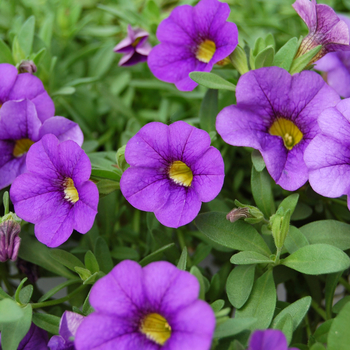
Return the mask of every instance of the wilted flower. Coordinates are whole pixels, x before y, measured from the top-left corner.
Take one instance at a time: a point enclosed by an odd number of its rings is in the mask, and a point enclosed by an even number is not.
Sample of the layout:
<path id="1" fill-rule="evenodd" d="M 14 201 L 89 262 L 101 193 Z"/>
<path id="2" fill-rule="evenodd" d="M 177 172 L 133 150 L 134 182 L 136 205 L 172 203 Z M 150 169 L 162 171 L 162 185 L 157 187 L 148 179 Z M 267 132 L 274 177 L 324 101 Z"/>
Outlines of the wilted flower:
<path id="1" fill-rule="evenodd" d="M 198 213 L 202 202 L 208 202 L 215 198 L 222 188 L 224 177 L 224 163 L 220 153 L 216 148 L 210 146 L 210 139 L 209 134 L 182 121 L 178 121 L 168 126 L 158 122 L 152 122 L 143 127 L 126 145 L 125 158 L 130 167 L 123 173 L 120 183 L 121 191 L 130 204 L 141 210 L 154 212 L 157 218 L 163 225 L 171 227 L 179 227 L 192 221 Z"/>
<path id="2" fill-rule="evenodd" d="M 248 350 L 299 350 L 296 348 L 288 348 L 288 346 L 286 338 L 282 331 L 274 329 L 268 329 L 266 330 L 256 330 L 253 332 L 249 341 L 249 345 Z"/>
<path id="3" fill-rule="evenodd" d="M 14 214 L 11 213 L 0 219 L 0 262 L 5 262 L 9 260 L 15 261 L 17 258 L 21 240 L 19 234 L 21 229 L 20 222 L 21 220 Z"/>
<path id="4" fill-rule="evenodd" d="M 75 350 L 74 342 L 74 338 L 77 330 L 84 318 L 85 317 L 81 315 L 70 311 L 65 311 L 62 316 L 60 323 L 59 330 L 59 336 L 55 336 L 51 337 L 50 342 L 49 340 L 48 346 L 50 350 Z"/>
<path id="5" fill-rule="evenodd" d="M 31 61 L 26 60 L 24 61 L 22 61 L 19 66 L 19 72 L 22 73 L 28 73 L 32 74 L 36 72 L 37 70 L 37 68 L 34 62 L 30 60 Z"/>
<path id="6" fill-rule="evenodd" d="M 48 119 L 43 123 L 39 120 L 34 103 L 27 99 L 19 101 L 9 101 L 4 103 L 0 110 L 0 189 L 10 185 L 14 180 L 18 176 L 26 171 L 26 156 L 29 148 L 46 134 L 50 133 L 56 135 L 60 141 L 71 139 L 78 143 L 81 146 L 83 142 L 83 134 L 79 126 L 75 123 L 63 117 L 53 117 Z"/>
<path id="7" fill-rule="evenodd" d="M 238 31 L 236 25 L 233 23 L 226 22 L 230 12 L 228 4 L 220 2 L 216 0 L 202 0 L 195 6 L 183 5 L 176 8 L 172 11 L 169 17 L 161 22 L 157 30 L 157 38 L 161 43 L 153 48 L 148 59 L 148 65 L 153 74 L 159 79 L 170 83 L 174 83 L 179 90 L 186 91 L 192 91 L 198 84 L 189 78 L 189 73 L 193 71 L 202 71 L 209 72 L 215 63 L 223 60 L 233 52 L 238 43 Z"/>
<path id="8" fill-rule="evenodd" d="M 225 108 L 218 114 L 216 125 L 218 132 L 226 143 L 236 146 L 245 146 L 254 148 L 260 151 L 264 159 L 268 171 L 277 184 L 289 191 L 294 191 L 303 185 L 308 180 L 308 171 L 303 158 L 304 150 L 310 142 L 320 131 L 317 121 L 318 116 L 323 110 L 336 104 L 341 100 L 334 90 L 327 85 L 317 73 L 310 71 L 304 71 L 292 76 L 284 69 L 277 67 L 266 67 L 244 74 L 239 80 L 236 90 L 237 106 L 232 105 Z"/>
<path id="9" fill-rule="evenodd" d="M 40 79 L 28 73 L 18 74 L 17 67 L 6 63 L 0 64 L 0 107 L 7 101 L 27 99 L 34 103 L 39 120 L 43 122 L 54 115 L 55 109 L 53 102 L 47 93 Z"/>
<path id="10" fill-rule="evenodd" d="M 249 211 L 250 210 L 246 207 L 242 208 L 235 208 L 230 211 L 226 216 L 226 219 L 233 223 L 234 222 L 242 218 L 246 218 L 250 217 Z"/>
<path id="11" fill-rule="evenodd" d="M 57 247 L 68 239 L 74 229 L 81 233 L 85 233 L 91 229 L 96 215 L 99 196 L 97 186 L 89 180 L 91 172 L 91 164 L 88 157 L 78 144 L 70 140 L 60 143 L 56 136 L 49 134 L 43 137 L 40 141 L 31 146 L 28 152 L 26 162 L 27 172 L 16 178 L 11 187 L 10 194 L 17 215 L 24 220 L 35 224 L 35 234 L 39 241 L 50 247 Z"/>
<path id="12" fill-rule="evenodd" d="M 309 31 L 308 35 L 303 40 L 296 55 L 297 57 L 302 55 L 319 45 L 322 45 L 322 48 L 310 62 L 310 64 L 318 60 L 329 52 L 350 50 L 349 41 L 349 31 L 345 22 L 339 19 L 339 18 L 333 9 L 327 5 L 321 4 L 317 4 L 315 0 L 296 0 L 292 6 L 308 27 Z"/>
<path id="13" fill-rule="evenodd" d="M 350 140 L 350 99 L 345 99 L 340 102 L 334 107 L 326 109 L 319 117 L 318 122 L 321 129 L 322 133 L 314 138 L 306 149 L 304 158 L 305 162 L 309 169 L 309 180 L 310 184 L 315 191 L 320 194 L 327 197 L 339 197 L 343 195 L 348 195 L 348 206 L 350 210 Z"/>
<path id="14" fill-rule="evenodd" d="M 125 54 L 118 63 L 119 66 L 129 66 L 134 65 L 138 63 L 147 61 L 147 57 L 150 52 L 152 48 L 148 42 L 148 38 L 149 34 L 141 28 L 134 29 L 128 24 L 128 36 L 119 43 L 113 50 L 117 53 Z"/>
<path id="15" fill-rule="evenodd" d="M 209 350 L 215 326 L 215 318 L 214 313 L 210 306 L 202 300 L 198 300 L 199 290 L 198 280 L 188 272 L 180 270 L 168 262 L 154 262 L 143 268 L 135 262 L 126 260 L 120 263 L 106 276 L 100 279 L 92 288 L 90 295 L 90 302 L 95 311 L 86 317 L 78 328 L 75 340 L 76 350 L 102 349 L 114 349 L 181 350 Z"/>

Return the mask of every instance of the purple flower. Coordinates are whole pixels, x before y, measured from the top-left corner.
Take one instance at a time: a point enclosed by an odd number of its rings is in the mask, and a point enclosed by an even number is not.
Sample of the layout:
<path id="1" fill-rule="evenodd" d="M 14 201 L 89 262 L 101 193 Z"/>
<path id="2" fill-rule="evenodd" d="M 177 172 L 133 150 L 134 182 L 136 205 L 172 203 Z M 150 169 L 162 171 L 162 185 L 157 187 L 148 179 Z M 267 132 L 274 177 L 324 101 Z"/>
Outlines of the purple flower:
<path id="1" fill-rule="evenodd" d="M 292 6 L 308 27 L 309 31 L 308 35 L 303 39 L 296 56 L 298 57 L 304 54 L 319 45 L 323 45 L 321 49 L 317 54 L 310 62 L 310 64 L 318 60 L 329 52 L 350 50 L 349 41 L 349 31 L 345 22 L 339 19 L 337 15 L 333 9 L 327 5 L 321 4 L 317 4 L 315 0 L 296 0 Z"/>
<path id="2" fill-rule="evenodd" d="M 315 69 L 321 71 L 326 72 L 325 77 L 327 82 L 337 93 L 343 97 L 350 97 L 350 52 L 339 51 L 341 52 L 335 52 L 329 53 L 318 61 L 314 63 L 316 63 Z M 347 16 L 338 15 L 340 19 L 346 23 L 350 32 L 350 18 L 346 17 Z"/>
<path id="3" fill-rule="evenodd" d="M 47 344 L 48 340 L 48 337 L 47 332 L 42 329 L 38 327 L 33 323 L 32 323 L 30 328 L 28 332 L 22 340 L 19 345 L 17 350 L 48 350 Z M 0 346 L 0 350 L 2 350 L 1 344 Z M 1 334 L 0 336 L 0 341 L 1 339 Z"/>
<path id="4" fill-rule="evenodd" d="M 127 350 L 145 349 L 150 350 L 209 350 L 215 325 L 215 316 L 210 306 L 202 300 L 198 300 L 199 284 L 196 278 L 188 272 L 180 270 L 168 262 L 154 262 L 143 268 L 135 262 L 126 260 L 118 264 L 109 274 L 98 281 L 92 288 L 90 295 L 90 303 L 96 311 L 85 318 L 77 331 L 75 342 L 77 350 L 99 349 L 104 350 L 110 349 Z"/>
<path id="5" fill-rule="evenodd" d="M 43 124 L 38 117 L 36 108 L 34 103 L 27 99 L 19 101 L 9 101 L 4 103 L 0 110 L 0 189 L 10 185 L 14 180 L 18 176 L 26 171 L 26 156 L 29 148 L 46 134 L 50 133 L 56 135 L 60 141 L 71 139 L 81 145 L 83 142 L 83 134 L 79 126 L 75 123 L 63 117 L 54 117 L 47 119 Z"/>
<path id="6" fill-rule="evenodd" d="M 214 64 L 224 59 L 233 52 L 238 43 L 238 31 L 236 25 L 233 23 L 226 22 L 230 12 L 229 5 L 215 0 L 202 0 L 195 6 L 183 5 L 176 8 L 172 11 L 169 17 L 161 22 L 157 30 L 157 38 L 161 43 L 153 48 L 148 59 L 148 65 L 153 74 L 159 79 L 170 83 L 174 83 L 179 90 L 186 91 L 192 91 L 198 84 L 193 81 L 189 78 L 189 73 L 193 71 L 201 71 L 210 72 Z"/>
<path id="7" fill-rule="evenodd" d="M 130 204 L 141 210 L 154 212 L 157 218 L 163 225 L 171 227 L 179 227 L 192 221 L 198 213 L 202 202 L 207 202 L 213 200 L 221 190 L 224 178 L 224 164 L 220 152 L 215 148 L 210 146 L 210 138 L 208 133 L 189 125 L 181 120 L 168 126 L 158 122 L 153 122 L 146 125 L 128 142 L 125 152 L 125 158 L 130 167 L 123 173 L 120 183 L 121 191 Z"/>
<path id="8" fill-rule="evenodd" d="M 317 73 L 308 70 L 292 76 L 282 68 L 276 67 L 267 67 L 245 73 L 238 82 L 236 92 L 237 106 L 232 105 L 225 108 L 218 115 L 216 124 L 217 130 L 226 143 L 236 146 L 245 146 L 254 148 L 260 151 L 264 159 L 268 171 L 277 184 L 289 191 L 294 191 L 303 185 L 308 180 L 308 171 L 303 159 L 304 150 L 309 143 L 320 131 L 317 121 L 318 116 L 323 110 L 336 104 L 340 99 L 333 89 L 329 87 Z"/>
<path id="9" fill-rule="evenodd" d="M 15 261 L 17 258 L 21 239 L 19 235 L 21 229 L 20 222 L 22 220 L 18 220 L 17 216 L 11 213 L 1 220 L 0 221 L 0 262 L 5 262 L 8 260 Z"/>
<path id="10" fill-rule="evenodd" d="M 50 247 L 57 247 L 68 239 L 74 229 L 81 233 L 85 233 L 91 229 L 96 215 L 99 196 L 97 186 L 89 180 L 91 172 L 91 163 L 84 151 L 75 142 L 70 140 L 60 143 L 56 136 L 48 134 L 32 146 L 28 152 L 26 162 L 27 172 L 16 178 L 11 187 L 10 194 L 17 215 L 24 220 L 35 224 L 35 234 L 39 241 Z"/>
<path id="11" fill-rule="evenodd" d="M 296 348 L 288 348 L 288 346 L 286 338 L 282 331 L 273 329 L 269 329 L 265 330 L 258 330 L 254 331 L 250 338 L 248 350 L 299 350 Z"/>
<path id="12" fill-rule="evenodd" d="M 74 338 L 77 330 L 84 318 L 84 316 L 70 311 L 65 311 L 61 318 L 59 330 L 59 336 L 55 336 L 51 337 L 50 342 L 49 340 L 48 347 L 52 350 L 75 350 L 74 342 Z"/>
<path id="13" fill-rule="evenodd" d="M 350 209 L 350 143 L 349 139 L 350 133 L 350 99 L 345 99 L 340 102 L 334 107 L 326 109 L 319 117 L 318 122 L 322 132 L 321 134 L 315 137 L 306 149 L 304 158 L 309 170 L 309 180 L 310 184 L 315 191 L 320 194 L 327 197 L 338 197 L 342 195 L 348 195 L 348 206 Z"/>
<path id="14" fill-rule="evenodd" d="M 54 115 L 55 109 L 53 102 L 47 93 L 40 79 L 28 73 L 19 74 L 15 66 L 5 63 L 0 64 L 0 108 L 7 101 L 27 99 L 31 100 L 34 104 L 37 111 L 38 118 L 43 122 Z"/>
<path id="15" fill-rule="evenodd" d="M 138 28 L 134 30 L 129 24 L 128 26 L 128 36 L 119 43 L 114 49 L 115 52 L 124 54 L 118 64 L 120 66 L 129 66 L 134 65 L 138 63 L 147 61 L 147 57 L 150 52 L 152 48 L 148 42 L 148 38 L 149 34 L 142 29 Z"/>

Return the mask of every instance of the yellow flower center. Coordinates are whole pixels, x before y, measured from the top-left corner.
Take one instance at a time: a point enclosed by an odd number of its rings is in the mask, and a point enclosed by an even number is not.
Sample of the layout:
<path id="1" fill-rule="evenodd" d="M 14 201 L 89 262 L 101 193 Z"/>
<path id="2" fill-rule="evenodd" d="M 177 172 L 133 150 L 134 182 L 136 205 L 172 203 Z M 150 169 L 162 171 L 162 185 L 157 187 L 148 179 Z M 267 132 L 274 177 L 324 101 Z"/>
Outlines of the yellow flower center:
<path id="1" fill-rule="evenodd" d="M 139 38 L 136 38 L 134 42 L 130 45 L 132 45 L 132 47 L 136 47 L 140 41 L 141 40 L 140 36 Z"/>
<path id="2" fill-rule="evenodd" d="M 177 184 L 187 187 L 191 186 L 191 185 L 193 178 L 193 174 L 191 170 L 186 164 L 181 161 L 174 161 L 171 165 L 169 169 L 169 177 Z"/>
<path id="3" fill-rule="evenodd" d="M 70 178 L 66 178 L 65 182 L 64 183 L 64 192 L 65 196 L 64 198 L 68 201 L 74 204 L 75 203 L 79 200 L 79 195 L 77 190 L 74 185 L 74 181 Z"/>
<path id="4" fill-rule="evenodd" d="M 24 154 L 27 153 L 32 144 L 35 142 L 27 138 L 24 139 L 16 140 L 15 145 L 13 151 L 13 156 L 16 157 L 20 157 Z M 1 108 L 1 104 L 0 106 Z"/>
<path id="5" fill-rule="evenodd" d="M 223 66 L 224 66 L 230 63 L 231 62 L 229 58 L 230 57 L 227 57 L 217 62 L 216 65 Z"/>
<path id="6" fill-rule="evenodd" d="M 209 63 L 215 53 L 216 49 L 216 46 L 214 42 L 210 40 L 204 40 L 198 47 L 196 54 L 196 58 L 200 61 L 205 63 Z"/>
<path id="7" fill-rule="evenodd" d="M 156 313 L 151 313 L 146 316 L 141 322 L 140 331 L 149 339 L 160 345 L 164 345 L 166 341 L 170 338 L 171 334 L 171 328 L 166 319 L 162 316 Z"/>
<path id="8" fill-rule="evenodd" d="M 277 118 L 270 128 L 269 130 L 269 134 L 282 137 L 284 144 L 285 147 L 289 150 L 290 150 L 302 140 L 303 136 L 303 134 L 297 126 L 291 121 L 287 119 L 283 118 Z"/>

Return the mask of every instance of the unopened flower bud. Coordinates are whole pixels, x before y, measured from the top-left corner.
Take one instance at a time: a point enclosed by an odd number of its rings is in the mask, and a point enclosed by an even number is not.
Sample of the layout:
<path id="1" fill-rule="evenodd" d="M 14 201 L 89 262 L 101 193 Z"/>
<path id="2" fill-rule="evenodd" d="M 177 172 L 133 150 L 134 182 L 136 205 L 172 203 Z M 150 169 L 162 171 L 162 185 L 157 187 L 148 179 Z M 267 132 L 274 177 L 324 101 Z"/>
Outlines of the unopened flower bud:
<path id="1" fill-rule="evenodd" d="M 291 214 L 291 210 L 289 208 L 285 213 L 283 209 L 284 208 L 279 208 L 277 212 L 270 218 L 270 225 L 275 244 L 278 249 L 282 249 L 283 246 L 286 238 L 289 231 Z"/>
<path id="2" fill-rule="evenodd" d="M 235 205 L 239 208 L 235 208 L 226 215 L 226 219 L 231 221 L 232 223 L 242 218 L 247 222 L 253 224 L 259 223 L 260 222 L 264 220 L 264 217 L 261 211 L 256 207 L 240 203 L 238 200 L 235 200 Z"/>
<path id="3" fill-rule="evenodd" d="M 37 70 L 37 68 L 34 62 L 32 61 L 28 61 L 26 60 L 21 62 L 18 69 L 19 69 L 19 73 L 28 73 L 32 74 L 36 72 Z"/>
<path id="4" fill-rule="evenodd" d="M 15 261 L 17 258 L 21 240 L 19 234 L 21 227 L 17 220 L 14 220 L 11 218 L 1 221 L 0 226 L 0 261 L 5 262 L 9 260 Z"/>

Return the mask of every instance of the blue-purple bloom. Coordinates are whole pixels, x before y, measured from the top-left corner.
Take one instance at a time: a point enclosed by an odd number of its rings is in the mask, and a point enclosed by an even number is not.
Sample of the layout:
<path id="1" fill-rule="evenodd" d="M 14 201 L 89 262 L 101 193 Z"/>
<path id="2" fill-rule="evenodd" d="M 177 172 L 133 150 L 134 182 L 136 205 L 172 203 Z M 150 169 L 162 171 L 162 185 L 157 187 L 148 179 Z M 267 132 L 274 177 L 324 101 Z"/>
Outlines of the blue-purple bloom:
<path id="1" fill-rule="evenodd" d="M 273 329 L 269 329 L 265 330 L 257 330 L 253 332 L 250 338 L 248 350 L 299 350 L 296 348 L 288 348 L 288 346 L 286 338 L 282 331 Z"/>
<path id="2" fill-rule="evenodd" d="M 176 228 L 192 221 L 198 213 L 201 207 L 201 203 L 213 200 L 218 194 L 223 186 L 224 174 L 224 163 L 220 152 L 215 148 L 210 146 L 211 141 L 208 133 L 192 126 L 182 121 L 178 121 L 168 126 L 158 122 L 153 122 L 146 125 L 126 144 L 125 158 L 130 167 L 123 173 L 120 183 L 121 191 L 130 204 L 138 209 L 155 213 L 156 217 L 163 225 Z"/>
<path id="3" fill-rule="evenodd" d="M 304 151 L 308 144 L 320 131 L 317 121 L 318 116 L 327 108 L 334 105 L 341 100 L 334 90 L 327 85 L 317 73 L 310 71 L 304 71 L 292 76 L 284 69 L 277 67 L 267 67 L 245 73 L 239 80 L 236 90 L 237 105 L 232 105 L 225 108 L 218 114 L 216 125 L 217 130 L 226 143 L 236 146 L 243 146 L 255 148 L 260 151 L 264 159 L 268 171 L 277 184 L 289 191 L 294 191 L 303 185 L 308 179 L 308 170 L 303 159 Z"/>
<path id="4" fill-rule="evenodd" d="M 85 318 L 76 333 L 75 344 L 77 350 L 90 350 L 94 349 L 107 350 L 111 349 L 126 350 L 146 349 L 151 350 L 209 350 L 215 326 L 215 319 L 214 312 L 208 304 L 198 298 L 200 286 L 197 279 L 188 272 L 180 270 L 168 262 L 154 262 L 143 268 L 135 262 L 127 260 L 120 263 L 107 275 L 99 280 L 92 288 L 90 295 L 90 302 L 95 311 Z"/>
<path id="5" fill-rule="evenodd" d="M 21 228 L 20 221 L 16 215 L 11 213 L 2 219 L 0 217 L 0 262 L 5 262 L 8 260 L 15 261 L 17 258 L 21 239 L 19 235 Z"/>
<path id="6" fill-rule="evenodd" d="M 350 210 L 350 112 L 350 99 L 345 99 L 340 102 L 334 107 L 326 109 L 318 118 L 318 123 L 322 132 L 315 137 L 306 149 L 304 158 L 305 162 L 309 169 L 309 181 L 312 188 L 318 193 L 324 196 L 333 198 L 348 195 L 348 206 Z"/>
<path id="7" fill-rule="evenodd" d="M 70 140 L 59 143 L 57 137 L 51 134 L 47 134 L 38 142 L 31 146 L 28 152 L 26 162 L 27 172 L 16 178 L 11 187 L 10 194 L 17 215 L 24 220 L 35 224 L 35 234 L 38 240 L 50 247 L 57 247 L 68 239 L 74 229 L 81 233 L 86 233 L 91 229 L 96 215 L 99 196 L 97 186 L 89 180 L 91 172 L 91 164 L 88 157 L 78 144 Z"/>
<path id="8" fill-rule="evenodd" d="M 43 124 L 38 116 L 34 103 L 27 99 L 17 101 L 9 101 L 4 103 L 0 110 L 0 189 L 1 189 L 11 184 L 15 178 L 26 171 L 26 156 L 28 151 L 31 146 L 45 135 L 50 133 L 56 135 L 61 142 L 70 139 L 76 142 L 81 146 L 83 142 L 83 134 L 79 126 L 75 123 L 63 117 L 53 117 L 46 119 Z"/>
<path id="9" fill-rule="evenodd" d="M 229 5 L 215 0 L 202 0 L 195 6 L 183 5 L 175 8 L 171 13 L 169 17 L 161 22 L 157 30 L 157 38 L 161 43 L 153 48 L 148 58 L 148 65 L 153 74 L 159 79 L 170 83 L 174 83 L 179 90 L 186 91 L 192 91 L 198 84 L 189 78 L 189 73 L 193 71 L 201 71 L 210 72 L 214 64 L 224 59 L 232 53 L 238 44 L 238 31 L 236 25 L 233 23 L 226 22 L 230 12 Z"/>
<path id="10" fill-rule="evenodd" d="M 60 323 L 59 330 L 60 335 L 51 337 L 50 342 L 49 340 L 48 347 L 52 350 L 75 350 L 74 341 L 75 336 L 77 330 L 84 318 L 85 317 L 81 315 L 70 311 L 65 311 L 62 316 Z"/>
<path id="11" fill-rule="evenodd" d="M 134 65 L 138 63 L 147 61 L 148 54 L 149 54 L 152 48 L 148 41 L 149 34 L 144 30 L 139 28 L 135 29 L 132 28 L 131 25 L 128 25 L 128 33 L 127 37 L 120 42 L 113 50 L 117 53 L 125 54 L 121 59 L 118 64 L 120 66 L 129 66 Z"/>
<path id="12" fill-rule="evenodd" d="M 34 103 L 39 120 L 43 122 L 54 115 L 55 109 L 54 104 L 45 89 L 40 79 L 28 73 L 18 74 L 17 68 L 10 64 L 4 63 L 0 65 L 0 109 L 4 102 L 17 100 L 28 99 Z"/>
<path id="13" fill-rule="evenodd" d="M 47 332 L 42 329 L 38 327 L 33 323 L 32 323 L 30 328 L 28 332 L 22 340 L 19 345 L 17 350 L 48 350 L 47 344 L 48 340 L 48 337 Z M 1 344 L 0 346 L 0 350 L 2 350 Z M 0 341 L 1 339 L 1 333 L 0 335 Z"/>
<path id="14" fill-rule="evenodd" d="M 310 62 L 310 64 L 318 60 L 329 52 L 340 51 L 350 51 L 349 40 L 349 32 L 346 23 L 340 19 L 332 8 L 327 5 L 321 4 L 317 4 L 316 0 L 296 0 L 292 6 L 308 27 L 309 31 L 308 35 L 303 40 L 296 55 L 297 57 L 302 55 L 319 45 L 323 45 L 321 49 L 317 54 Z"/>

